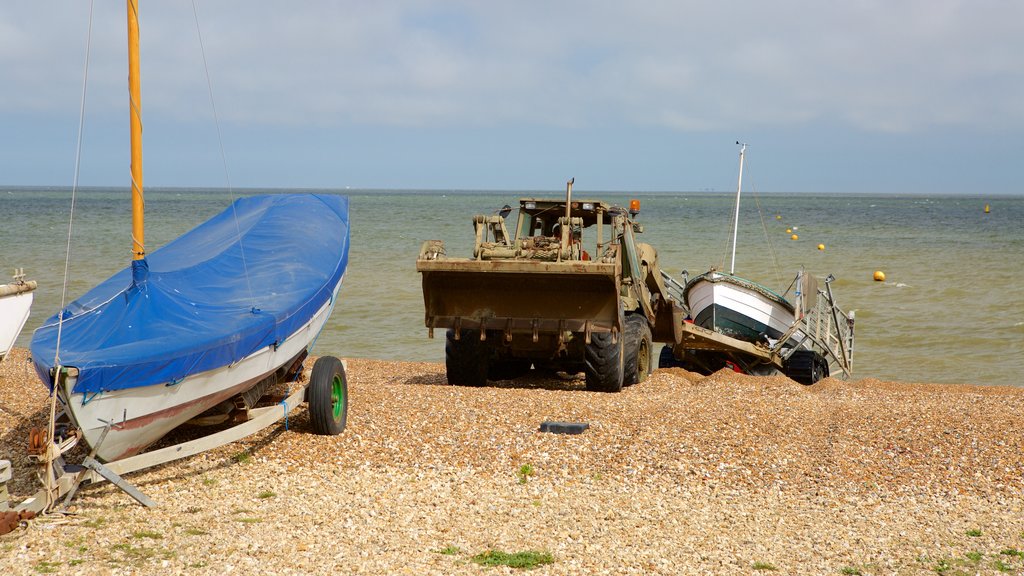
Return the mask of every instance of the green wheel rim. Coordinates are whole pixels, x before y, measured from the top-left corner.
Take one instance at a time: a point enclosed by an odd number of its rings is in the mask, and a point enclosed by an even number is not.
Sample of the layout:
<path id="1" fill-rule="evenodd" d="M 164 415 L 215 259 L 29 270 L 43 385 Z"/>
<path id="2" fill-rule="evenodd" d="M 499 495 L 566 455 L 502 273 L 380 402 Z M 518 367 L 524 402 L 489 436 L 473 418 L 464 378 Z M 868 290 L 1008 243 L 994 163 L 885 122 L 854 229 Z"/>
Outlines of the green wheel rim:
<path id="1" fill-rule="evenodd" d="M 343 382 L 340 376 L 337 375 L 333 378 L 331 395 L 333 419 L 336 421 L 340 421 L 343 407 L 345 402 L 343 386 Z"/>

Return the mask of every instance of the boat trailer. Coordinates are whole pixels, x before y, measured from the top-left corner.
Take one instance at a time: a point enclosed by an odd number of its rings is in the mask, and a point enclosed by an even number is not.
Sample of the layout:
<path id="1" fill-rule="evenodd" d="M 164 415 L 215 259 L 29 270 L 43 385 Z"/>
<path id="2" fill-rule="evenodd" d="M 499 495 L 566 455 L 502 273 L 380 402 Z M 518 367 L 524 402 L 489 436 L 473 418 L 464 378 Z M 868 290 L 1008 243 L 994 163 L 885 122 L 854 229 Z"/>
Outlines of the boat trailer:
<path id="1" fill-rule="evenodd" d="M 797 291 L 796 306 L 799 316 L 786 333 L 774 342 L 750 342 L 725 335 L 689 322 L 683 322 L 680 341 L 668 344 L 663 348 L 658 367 L 682 367 L 696 372 L 709 373 L 725 367 L 755 375 L 783 374 L 802 384 L 812 384 L 823 378 L 834 375 L 846 379 L 852 376 L 853 362 L 855 314 L 844 312 L 836 303 L 830 285 L 836 279 L 831 273 L 823 280 L 824 289 L 819 288 L 815 278 L 802 272 L 797 276 L 796 285 L 803 287 Z M 662 275 L 670 292 L 678 302 L 683 302 L 683 284 L 662 270 Z M 796 346 L 782 347 L 784 343 L 796 341 Z"/>
<path id="2" fill-rule="evenodd" d="M 288 415 L 304 401 L 310 404 L 310 418 L 314 433 L 334 436 L 344 430 L 347 417 L 347 389 L 346 362 L 330 356 L 322 356 L 315 362 L 309 379 L 295 387 L 290 386 L 286 397 L 274 404 L 244 409 L 232 414 L 232 421 L 240 422 L 228 428 L 192 440 L 142 453 L 124 459 L 103 463 L 95 459 L 95 448 L 77 465 L 67 463 L 63 456 L 78 444 L 82 434 L 76 429 L 55 433 L 54 441 L 47 441 L 48 432 L 37 429 L 30 433 L 28 458 L 37 468 L 37 475 L 43 486 L 32 496 L 14 506 L 10 505 L 7 483 L 13 478 L 9 459 L 0 461 L 0 534 L 9 532 L 21 522 L 50 511 L 65 512 L 81 486 L 108 481 L 146 507 L 157 506 L 156 502 L 121 477 L 127 474 L 195 455 L 239 440 L 272 426 L 283 419 L 287 422 Z M 206 423 L 201 416 L 192 422 L 198 425 Z M 107 423 L 108 430 L 118 424 Z"/>

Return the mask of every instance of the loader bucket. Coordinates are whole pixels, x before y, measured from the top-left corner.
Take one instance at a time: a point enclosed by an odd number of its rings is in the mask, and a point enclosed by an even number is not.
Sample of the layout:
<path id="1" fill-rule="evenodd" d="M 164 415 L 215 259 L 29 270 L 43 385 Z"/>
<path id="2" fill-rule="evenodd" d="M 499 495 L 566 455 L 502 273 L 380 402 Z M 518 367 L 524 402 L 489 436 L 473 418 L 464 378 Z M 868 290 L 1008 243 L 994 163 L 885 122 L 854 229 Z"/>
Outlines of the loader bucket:
<path id="1" fill-rule="evenodd" d="M 451 328 L 461 330 L 501 331 L 509 341 L 513 334 L 532 334 L 535 342 L 539 334 L 573 332 L 586 334 L 588 341 L 590 332 L 620 332 L 622 328 L 619 310 L 619 276 L 616 263 L 583 262 L 494 261 L 459 259 L 422 260 L 417 261 L 417 268 L 422 275 L 426 325 L 432 332 L 434 328 Z"/>

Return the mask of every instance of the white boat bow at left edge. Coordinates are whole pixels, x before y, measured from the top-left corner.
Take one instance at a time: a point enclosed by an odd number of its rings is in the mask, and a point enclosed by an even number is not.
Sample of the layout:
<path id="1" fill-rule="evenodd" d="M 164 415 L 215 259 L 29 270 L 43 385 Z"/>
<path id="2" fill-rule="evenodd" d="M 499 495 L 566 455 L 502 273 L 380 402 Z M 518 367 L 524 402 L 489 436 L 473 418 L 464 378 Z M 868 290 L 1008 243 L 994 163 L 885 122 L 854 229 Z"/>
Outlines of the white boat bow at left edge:
<path id="1" fill-rule="evenodd" d="M 25 281 L 23 270 L 16 270 L 12 282 L 5 284 L 0 284 L 0 362 L 9 353 L 16 341 L 29 316 L 34 296 L 33 292 L 37 286 L 36 281 L 32 280 Z"/>

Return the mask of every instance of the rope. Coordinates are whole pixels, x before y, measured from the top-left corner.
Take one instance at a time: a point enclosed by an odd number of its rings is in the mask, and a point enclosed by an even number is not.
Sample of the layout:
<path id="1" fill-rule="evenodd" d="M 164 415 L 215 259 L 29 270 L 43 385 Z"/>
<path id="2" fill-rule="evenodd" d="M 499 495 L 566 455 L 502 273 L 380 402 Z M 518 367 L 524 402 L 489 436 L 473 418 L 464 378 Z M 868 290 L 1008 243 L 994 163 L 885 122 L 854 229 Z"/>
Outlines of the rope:
<path id="1" fill-rule="evenodd" d="M 59 361 L 63 322 L 63 311 L 66 304 L 73 232 L 73 218 L 80 175 L 81 153 L 84 130 L 84 121 L 91 47 L 92 28 L 94 9 L 94 1 L 90 1 L 82 90 L 80 104 L 80 114 L 76 146 L 70 213 L 69 218 L 60 310 L 58 314 L 58 326 L 53 365 L 54 373 L 50 395 L 49 415 L 47 429 L 47 445 L 44 453 L 46 461 L 44 483 L 47 503 L 44 510 L 49 510 L 54 503 L 54 489 L 55 489 L 52 464 L 55 459 L 54 451 L 57 390 L 60 381 L 61 369 Z"/>
<path id="2" fill-rule="evenodd" d="M 241 240 L 241 233 L 235 206 L 235 198 L 231 182 L 223 139 L 217 111 L 213 89 L 199 20 L 198 9 L 196 1 L 192 0 L 193 13 L 204 69 L 205 78 L 207 83 L 211 109 L 217 134 L 218 144 L 223 167 L 226 187 L 230 199 L 239 245 L 244 274 L 251 303 L 251 309 L 254 313 L 258 311 L 257 302 L 252 287 L 246 259 L 244 246 Z"/>
<path id="3" fill-rule="evenodd" d="M 751 194 L 753 195 L 758 212 L 762 228 L 772 261 L 773 269 L 776 279 L 776 285 L 780 286 L 783 282 L 781 270 L 776 252 L 770 236 L 764 216 L 764 212 L 760 204 L 756 186 L 753 182 L 753 178 L 751 178 Z"/>

